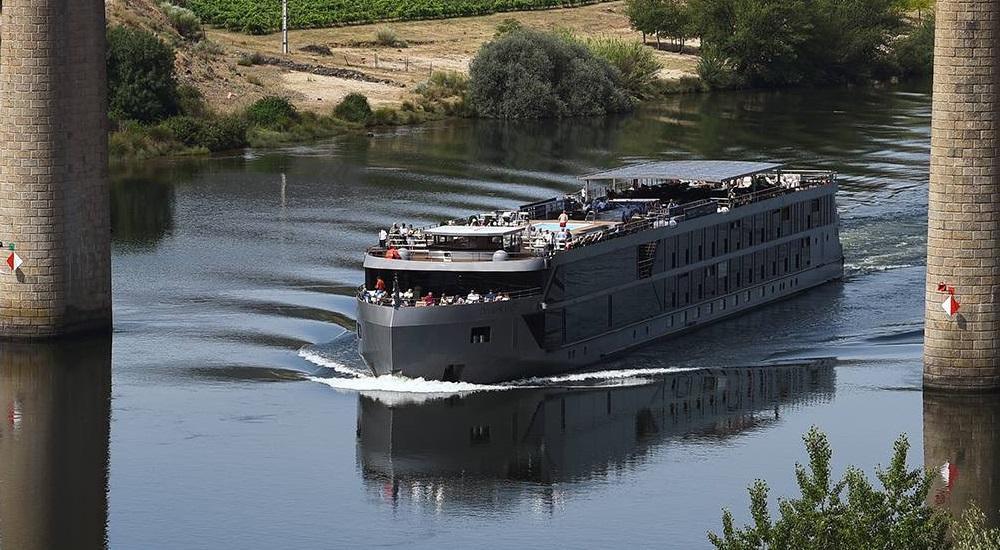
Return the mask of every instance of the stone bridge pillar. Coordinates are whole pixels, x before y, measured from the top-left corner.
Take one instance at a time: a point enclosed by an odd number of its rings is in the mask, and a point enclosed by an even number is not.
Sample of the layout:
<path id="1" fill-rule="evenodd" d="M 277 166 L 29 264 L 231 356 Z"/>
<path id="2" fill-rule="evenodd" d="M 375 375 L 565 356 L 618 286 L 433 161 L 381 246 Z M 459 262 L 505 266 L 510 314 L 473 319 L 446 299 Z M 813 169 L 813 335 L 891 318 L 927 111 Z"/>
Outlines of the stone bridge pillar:
<path id="1" fill-rule="evenodd" d="M 109 330 L 111 322 L 110 239 L 110 205 L 107 162 L 105 27 L 104 2 L 100 0 L 4 0 L 0 30 L 0 239 L 4 244 L 0 266 L 0 338 L 29 338 L 55 336 L 76 331 Z M 5 263 L 11 241 L 25 264 L 14 274 Z"/>
<path id="2" fill-rule="evenodd" d="M 937 0 L 933 102 L 924 357 L 924 383 L 926 388 L 975 391 L 1000 389 L 1000 148 L 1000 85 L 1000 0 Z M 961 307 L 956 317 L 949 317 L 940 304 L 947 296 L 937 290 L 940 282 L 954 287 Z"/>

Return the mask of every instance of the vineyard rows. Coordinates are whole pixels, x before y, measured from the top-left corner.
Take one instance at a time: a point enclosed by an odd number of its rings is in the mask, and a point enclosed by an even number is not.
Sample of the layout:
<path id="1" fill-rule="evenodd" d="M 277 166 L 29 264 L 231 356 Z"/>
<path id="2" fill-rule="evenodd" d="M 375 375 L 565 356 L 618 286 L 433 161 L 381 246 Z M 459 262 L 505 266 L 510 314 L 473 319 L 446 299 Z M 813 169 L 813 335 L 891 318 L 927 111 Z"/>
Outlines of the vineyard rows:
<path id="1" fill-rule="evenodd" d="M 603 0 L 288 0 L 290 27 L 295 28 L 323 27 L 393 20 L 411 20 L 480 15 L 508 11 L 527 10 L 597 3 Z M 204 22 L 242 32 L 257 34 L 272 32 L 280 28 L 281 0 L 186 0 L 184 4 L 195 12 Z"/>

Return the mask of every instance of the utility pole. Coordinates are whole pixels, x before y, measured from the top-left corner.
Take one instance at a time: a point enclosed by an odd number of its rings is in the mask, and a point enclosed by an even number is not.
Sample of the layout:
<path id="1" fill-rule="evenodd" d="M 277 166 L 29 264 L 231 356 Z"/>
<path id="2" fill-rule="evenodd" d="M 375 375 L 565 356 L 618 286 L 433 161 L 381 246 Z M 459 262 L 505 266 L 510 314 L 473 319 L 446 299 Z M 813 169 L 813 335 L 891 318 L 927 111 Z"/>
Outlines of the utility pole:
<path id="1" fill-rule="evenodd" d="M 287 0 L 282 0 L 282 50 L 283 54 L 289 54 L 288 26 L 288 13 Z"/>

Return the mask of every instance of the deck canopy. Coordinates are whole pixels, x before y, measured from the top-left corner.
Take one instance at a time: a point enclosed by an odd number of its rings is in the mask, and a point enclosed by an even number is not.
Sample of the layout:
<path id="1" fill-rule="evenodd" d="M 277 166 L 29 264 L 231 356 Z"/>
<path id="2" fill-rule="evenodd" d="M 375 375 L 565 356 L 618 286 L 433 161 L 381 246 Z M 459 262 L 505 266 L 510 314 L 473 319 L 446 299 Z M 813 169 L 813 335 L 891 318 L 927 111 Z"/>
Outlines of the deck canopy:
<path id="1" fill-rule="evenodd" d="M 425 230 L 424 233 L 432 236 L 449 237 L 498 237 L 523 232 L 526 226 L 480 226 L 458 225 L 444 225 Z"/>
<path id="2" fill-rule="evenodd" d="M 626 166 L 611 170 L 586 175 L 579 178 L 587 182 L 608 181 L 642 181 L 646 182 L 669 181 L 687 181 L 721 183 L 760 173 L 778 170 L 784 166 L 782 164 L 762 162 L 699 160 L 688 161 L 659 161 Z"/>

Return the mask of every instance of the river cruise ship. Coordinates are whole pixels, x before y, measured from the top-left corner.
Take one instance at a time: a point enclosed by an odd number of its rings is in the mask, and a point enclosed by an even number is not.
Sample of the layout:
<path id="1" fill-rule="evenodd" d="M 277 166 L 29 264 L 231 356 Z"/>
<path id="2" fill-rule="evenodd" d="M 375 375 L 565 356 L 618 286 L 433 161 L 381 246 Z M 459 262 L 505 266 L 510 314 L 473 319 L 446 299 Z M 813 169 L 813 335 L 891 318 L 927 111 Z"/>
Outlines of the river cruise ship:
<path id="1" fill-rule="evenodd" d="M 365 284 L 357 291 L 359 353 L 373 373 L 439 380 L 485 383 L 549 375 L 576 370 L 656 339 L 671 336 L 762 306 L 843 276 L 843 258 L 838 229 L 836 174 L 827 171 L 793 170 L 776 163 L 726 161 L 668 161 L 632 165 L 580 177 L 584 185 L 579 192 L 502 211 L 482 213 L 424 229 L 394 228 L 364 258 Z"/>

